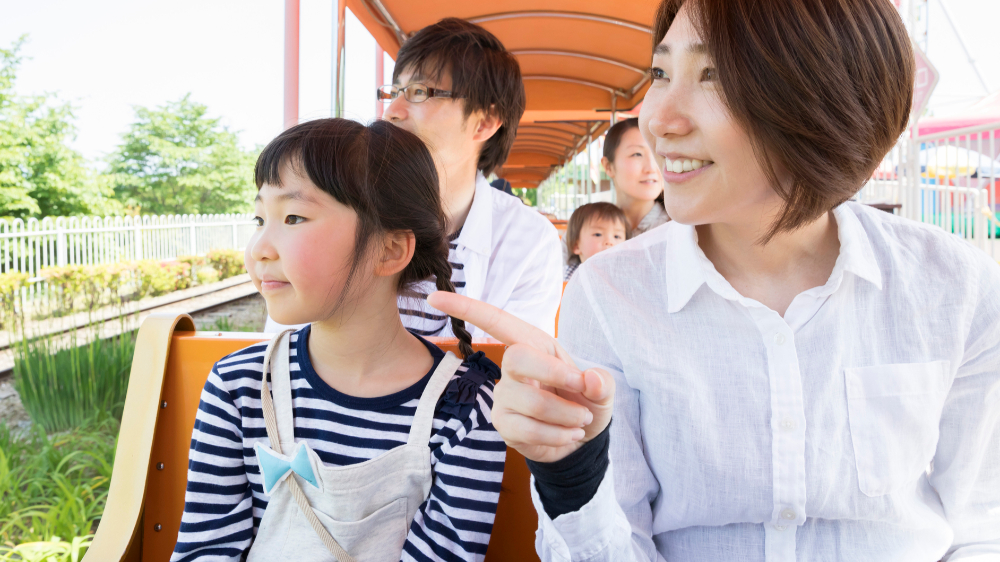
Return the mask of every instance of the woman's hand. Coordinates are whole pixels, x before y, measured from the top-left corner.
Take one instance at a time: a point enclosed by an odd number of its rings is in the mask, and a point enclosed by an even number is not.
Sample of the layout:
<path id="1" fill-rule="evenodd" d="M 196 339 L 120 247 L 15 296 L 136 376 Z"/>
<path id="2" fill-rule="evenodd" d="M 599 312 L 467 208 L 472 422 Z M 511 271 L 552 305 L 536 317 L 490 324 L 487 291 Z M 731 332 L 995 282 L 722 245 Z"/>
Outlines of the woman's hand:
<path id="1" fill-rule="evenodd" d="M 614 394 L 614 378 L 603 369 L 591 369 L 581 372 L 554 338 L 544 332 L 493 306 L 464 296 L 446 292 L 435 292 L 428 297 L 428 303 L 440 311 L 473 324 L 510 347 L 505 352 L 502 367 L 502 378 L 495 388 L 492 415 L 493 424 L 508 445 L 532 461 L 549 462 L 560 460 L 603 431 L 611 420 Z"/>

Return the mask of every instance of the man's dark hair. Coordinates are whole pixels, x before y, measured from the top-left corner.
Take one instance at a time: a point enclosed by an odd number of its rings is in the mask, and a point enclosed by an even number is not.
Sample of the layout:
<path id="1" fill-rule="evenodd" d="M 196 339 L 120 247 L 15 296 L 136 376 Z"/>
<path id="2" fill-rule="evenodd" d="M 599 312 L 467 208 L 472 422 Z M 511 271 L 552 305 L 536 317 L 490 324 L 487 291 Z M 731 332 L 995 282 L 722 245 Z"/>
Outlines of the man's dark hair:
<path id="1" fill-rule="evenodd" d="M 477 168 L 487 176 L 500 167 L 506 160 L 515 138 L 519 121 L 525 110 L 525 93 L 519 65 L 514 57 L 493 34 L 479 26 L 458 18 L 446 18 L 419 31 L 400 47 L 393 73 L 393 82 L 397 80 L 402 71 L 412 69 L 414 78 L 436 80 L 446 71 L 452 78 L 451 91 L 463 97 L 465 118 L 469 117 L 475 110 L 498 118 L 502 123 L 501 127 L 485 144 L 479 156 Z"/>

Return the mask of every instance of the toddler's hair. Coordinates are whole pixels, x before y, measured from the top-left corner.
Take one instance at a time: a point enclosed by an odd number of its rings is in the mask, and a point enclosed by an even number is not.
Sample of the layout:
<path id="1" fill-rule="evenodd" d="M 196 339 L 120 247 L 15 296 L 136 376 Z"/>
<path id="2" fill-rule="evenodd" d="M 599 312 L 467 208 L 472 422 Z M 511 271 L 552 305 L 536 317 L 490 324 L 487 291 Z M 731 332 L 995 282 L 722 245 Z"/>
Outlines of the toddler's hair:
<path id="1" fill-rule="evenodd" d="M 624 225 L 627 237 L 629 228 L 627 218 L 622 210 L 613 204 L 605 202 L 583 204 L 575 210 L 568 223 L 566 236 L 567 260 L 568 265 L 580 264 L 579 256 L 572 253 L 573 247 L 577 244 L 582 227 L 592 219 L 617 221 Z"/>
<path id="2" fill-rule="evenodd" d="M 447 237 L 447 220 L 441 205 L 436 168 L 428 149 L 418 137 L 385 121 L 376 121 L 367 126 L 347 119 L 319 119 L 292 126 L 268 144 L 259 156 L 255 168 L 255 182 L 258 188 L 265 184 L 282 186 L 280 172 L 285 165 L 358 214 L 358 223 L 350 271 L 338 303 L 338 308 L 352 288 L 358 268 L 373 249 L 373 239 L 390 231 L 411 231 L 415 237 L 415 251 L 412 259 L 399 276 L 396 292 L 403 294 L 422 281 L 435 278 L 437 290 L 454 292 Z M 471 338 L 463 320 L 451 318 L 452 330 L 459 340 L 459 349 L 464 358 L 472 355 Z"/>

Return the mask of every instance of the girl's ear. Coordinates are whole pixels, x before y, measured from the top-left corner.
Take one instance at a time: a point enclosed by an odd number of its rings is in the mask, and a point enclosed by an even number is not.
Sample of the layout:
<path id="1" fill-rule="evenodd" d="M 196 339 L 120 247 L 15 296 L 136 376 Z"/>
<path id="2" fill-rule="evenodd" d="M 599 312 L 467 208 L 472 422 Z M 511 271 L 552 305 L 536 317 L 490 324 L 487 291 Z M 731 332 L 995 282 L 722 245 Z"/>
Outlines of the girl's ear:
<path id="1" fill-rule="evenodd" d="M 415 235 L 410 231 L 395 231 L 384 234 L 382 241 L 381 253 L 373 274 L 380 277 L 387 277 L 397 274 L 405 269 L 412 259 L 415 251 Z"/>

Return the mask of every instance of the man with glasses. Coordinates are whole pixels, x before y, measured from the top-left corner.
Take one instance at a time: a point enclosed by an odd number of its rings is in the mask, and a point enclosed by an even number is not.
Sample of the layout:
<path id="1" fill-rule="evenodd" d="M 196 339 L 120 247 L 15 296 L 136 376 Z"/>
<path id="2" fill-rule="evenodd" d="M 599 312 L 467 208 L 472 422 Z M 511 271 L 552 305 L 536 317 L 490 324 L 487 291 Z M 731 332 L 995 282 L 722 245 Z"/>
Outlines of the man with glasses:
<path id="1" fill-rule="evenodd" d="M 547 219 L 516 197 L 493 188 L 486 178 L 506 161 L 515 137 L 517 126 L 525 107 L 525 93 L 518 62 L 491 33 L 474 24 L 455 18 L 448 18 L 418 31 L 401 46 L 393 73 L 393 84 L 380 87 L 375 95 L 386 104 L 383 118 L 419 136 L 427 145 L 434 158 L 438 172 L 442 203 L 449 222 L 452 280 L 457 292 L 500 308 L 553 335 L 561 295 L 562 249 L 556 230 Z M 399 298 L 400 317 L 407 328 L 422 336 L 454 336 L 447 316 L 426 304 L 426 295 L 435 290 L 434 282 L 425 282 L 416 296 Z M 488 335 L 477 327 L 467 326 L 474 338 Z M 267 332 L 281 328 L 268 319 Z"/>
<path id="2" fill-rule="evenodd" d="M 428 146 L 437 164 L 443 207 L 449 219 L 452 277 L 457 292 L 497 306 L 552 334 L 555 327 L 555 316 L 561 296 L 561 249 L 557 232 L 547 219 L 512 196 L 492 188 L 485 177 L 501 167 L 510 151 L 526 102 L 519 64 L 497 38 L 483 28 L 460 19 L 448 18 L 419 31 L 401 46 L 393 74 L 393 85 L 380 88 L 377 96 L 388 104 L 382 117 L 420 137 Z M 452 336 L 447 316 L 429 307 L 420 296 L 400 299 L 400 312 L 405 326 L 422 335 Z M 474 338 L 487 335 L 476 327 L 468 326 Z M 434 290 L 433 283 L 428 283 L 423 294 Z"/>

